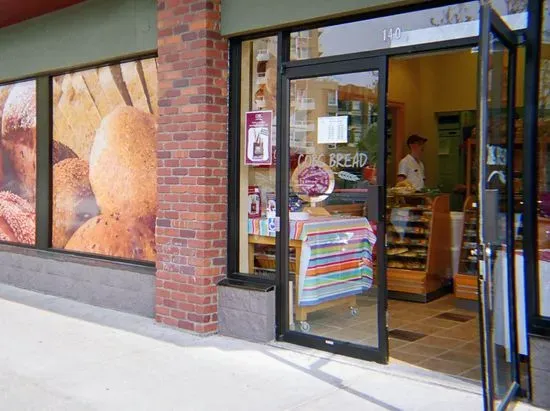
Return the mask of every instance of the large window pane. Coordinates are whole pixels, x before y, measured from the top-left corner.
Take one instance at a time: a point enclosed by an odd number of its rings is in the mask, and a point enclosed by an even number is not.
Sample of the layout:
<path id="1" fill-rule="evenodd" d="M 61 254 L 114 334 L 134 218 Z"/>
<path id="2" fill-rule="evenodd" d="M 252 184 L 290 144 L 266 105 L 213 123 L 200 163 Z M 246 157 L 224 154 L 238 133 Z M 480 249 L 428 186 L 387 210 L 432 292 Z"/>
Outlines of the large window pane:
<path id="1" fill-rule="evenodd" d="M 1 140 L 0 163 L 0 241 L 4 241 L 31 245 L 35 244 L 35 233 L 36 229 L 35 218 L 36 172 L 36 84 L 33 80 L 7 85 L 0 85 L 0 130 Z"/>
<path id="2" fill-rule="evenodd" d="M 539 115 L 538 138 L 539 144 L 538 157 L 538 184 L 539 206 L 538 220 L 539 272 L 539 314 L 550 318 L 550 166 L 548 154 L 550 146 L 550 24 L 548 1 L 545 1 L 542 36 L 540 71 L 539 105 L 538 109 Z"/>
<path id="3" fill-rule="evenodd" d="M 435 8 L 332 26 L 292 33 L 291 38 L 291 56 L 292 60 L 298 60 L 373 50 L 413 45 L 478 36 L 479 32 L 479 1 L 471 1 L 465 3 Z M 526 28 L 527 20 L 527 0 L 493 0 L 493 6 L 510 26 L 514 30 Z"/>
<path id="4" fill-rule="evenodd" d="M 154 230 L 157 209 L 156 192 L 156 162 L 157 66 L 155 59 L 146 59 L 70 73 L 53 78 L 53 141 L 52 246 L 56 248 L 128 259 L 154 261 L 156 256 Z"/>
<path id="5" fill-rule="evenodd" d="M 276 102 L 277 76 L 276 64 L 277 58 L 277 44 L 276 37 L 268 37 L 242 43 L 241 108 L 241 128 L 240 195 L 240 252 L 239 271 L 267 278 L 274 279 L 276 266 L 275 257 L 275 231 L 271 229 L 261 240 L 256 241 L 254 235 L 262 224 L 266 223 L 268 217 L 274 217 L 276 208 L 275 193 L 276 174 L 275 169 Z"/>

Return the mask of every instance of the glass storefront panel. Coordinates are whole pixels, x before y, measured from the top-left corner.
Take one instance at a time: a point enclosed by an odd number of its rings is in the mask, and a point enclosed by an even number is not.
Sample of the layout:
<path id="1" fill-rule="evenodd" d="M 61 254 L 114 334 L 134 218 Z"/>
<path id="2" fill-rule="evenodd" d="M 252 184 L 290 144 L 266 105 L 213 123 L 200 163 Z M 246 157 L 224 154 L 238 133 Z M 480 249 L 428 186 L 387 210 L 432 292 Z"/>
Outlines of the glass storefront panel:
<path id="1" fill-rule="evenodd" d="M 36 191 L 36 80 L 31 80 L 7 85 L 0 85 L 0 129 L 1 143 L 0 164 L 0 241 L 31 245 L 35 244 L 36 218 L 35 205 Z"/>
<path id="2" fill-rule="evenodd" d="M 538 206 L 538 275 L 539 293 L 538 297 L 539 307 L 539 315 L 550 318 L 550 164 L 548 154 L 550 147 L 550 29 L 549 2 L 545 0 L 542 26 L 541 47 L 540 76 L 538 117 Z"/>
<path id="3" fill-rule="evenodd" d="M 241 150 L 240 179 L 239 244 L 239 272 L 253 274 L 262 278 L 274 280 L 276 275 L 275 242 L 276 232 L 273 224 L 276 211 L 276 142 L 277 52 L 277 37 L 267 37 L 242 43 L 241 105 L 240 144 Z"/>
<path id="4" fill-rule="evenodd" d="M 376 241 L 376 225 L 369 216 L 369 190 L 376 192 L 377 178 L 376 168 L 379 145 L 378 91 L 379 83 L 379 71 L 374 70 L 354 73 L 294 80 L 290 81 L 290 208 L 289 212 L 291 257 L 290 262 L 290 328 L 298 331 L 326 338 L 329 344 L 331 340 L 339 340 L 378 348 L 378 300 L 374 246 Z"/>
<path id="5" fill-rule="evenodd" d="M 157 214 L 157 161 L 156 157 L 157 73 L 156 59 L 150 58 L 65 74 L 52 78 L 53 115 L 52 170 L 52 247 L 55 248 L 133 260 L 156 261 L 155 226 Z"/>
<path id="6" fill-rule="evenodd" d="M 477 37 L 479 33 L 479 1 L 471 1 L 465 3 L 435 8 L 332 26 L 292 33 L 291 38 L 291 59 L 296 60 L 339 55 L 350 53 L 399 47 L 472 37 Z M 527 25 L 527 0 L 512 1 L 508 0 L 494 0 L 493 6 L 513 30 L 525 29 Z"/>

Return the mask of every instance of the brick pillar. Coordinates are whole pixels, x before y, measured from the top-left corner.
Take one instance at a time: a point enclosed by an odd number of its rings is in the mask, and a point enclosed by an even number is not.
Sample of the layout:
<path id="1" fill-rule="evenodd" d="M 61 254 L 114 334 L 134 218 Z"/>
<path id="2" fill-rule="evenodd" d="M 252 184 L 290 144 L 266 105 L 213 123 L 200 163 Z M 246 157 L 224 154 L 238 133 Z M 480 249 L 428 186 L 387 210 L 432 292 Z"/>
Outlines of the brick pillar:
<path id="1" fill-rule="evenodd" d="M 227 190 L 227 92 L 228 59 L 227 42 L 220 37 L 220 0 L 158 0 L 158 42 L 159 110 L 157 154 L 158 162 L 158 216 L 156 226 L 157 256 L 156 299 L 156 319 L 160 322 L 200 333 L 214 332 L 217 328 L 217 295 L 216 282 L 224 276 L 226 264 Z"/>

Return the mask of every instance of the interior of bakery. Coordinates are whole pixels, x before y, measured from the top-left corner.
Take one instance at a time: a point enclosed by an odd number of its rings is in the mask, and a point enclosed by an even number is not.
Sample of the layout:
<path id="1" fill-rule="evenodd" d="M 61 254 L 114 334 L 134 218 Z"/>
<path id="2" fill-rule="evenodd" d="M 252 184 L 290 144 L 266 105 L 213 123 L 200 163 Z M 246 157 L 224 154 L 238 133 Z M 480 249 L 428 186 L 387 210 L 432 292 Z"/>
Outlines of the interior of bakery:
<path id="1" fill-rule="evenodd" d="M 467 48 L 389 58 L 388 77 L 386 185 L 386 242 L 382 250 L 386 258 L 388 304 L 389 358 L 422 368 L 445 373 L 476 384 L 481 380 L 477 283 L 477 261 L 470 251 L 477 246 L 476 160 L 475 127 L 476 122 L 478 53 L 476 49 Z M 378 88 L 372 84 L 362 86 L 357 78 L 340 76 L 337 84 L 330 78 L 291 81 L 290 189 L 289 292 L 289 323 L 291 328 L 304 333 L 371 347 L 378 347 L 378 313 L 379 291 L 376 272 L 379 266 L 378 248 L 374 245 L 365 252 L 363 281 L 368 276 L 370 283 L 354 296 L 345 296 L 333 301 L 312 298 L 312 307 L 298 300 L 307 289 L 323 290 L 325 284 L 318 273 L 322 272 L 324 260 L 313 269 L 316 283 L 295 273 L 310 272 L 303 259 L 313 261 L 317 246 L 306 247 L 294 234 L 303 228 L 293 220 L 292 213 L 298 221 L 304 212 L 325 221 L 327 231 L 343 223 L 342 216 L 367 218 L 375 233 L 376 226 L 364 188 L 376 184 L 376 172 L 355 153 L 368 146 L 348 144 L 320 145 L 317 119 L 322 116 L 350 114 L 349 133 L 353 134 L 353 113 L 358 111 L 364 130 L 372 120 Z M 264 165 L 250 166 L 241 162 L 241 201 L 250 207 L 241 211 L 240 248 L 240 270 L 270 277 L 276 271 L 275 240 L 264 234 L 265 216 L 276 207 L 275 196 L 276 168 Z M 250 96 L 240 110 L 274 110 L 276 85 L 269 73 L 270 61 L 258 66 L 253 60 L 262 53 L 269 54 L 269 44 L 257 45 L 250 44 L 250 59 L 243 60 L 242 94 Z M 408 153 L 407 136 L 417 134 L 426 138 L 422 160 L 425 168 L 425 189 L 420 193 L 405 193 L 397 178 L 399 161 Z M 320 196 L 316 203 L 305 201 L 296 188 L 303 167 L 317 163 L 322 168 L 333 168 L 337 174 L 336 182 L 323 188 L 329 194 Z M 516 102 L 523 101 L 523 55 L 520 51 L 518 64 Z M 362 182 L 340 181 L 342 171 L 359 174 Z M 521 143 L 516 149 L 514 169 L 521 170 Z M 521 107 L 518 103 L 516 125 L 518 135 L 522 134 Z M 351 152 L 348 162 L 338 163 L 334 146 L 343 152 L 342 159 Z M 369 237 L 360 226 L 350 227 L 348 233 L 356 232 Z M 241 144 L 246 147 L 247 137 L 241 134 Z M 521 229 L 517 229 L 517 240 L 521 241 Z M 244 118 L 240 129 L 248 128 Z M 521 185 L 517 183 L 517 194 L 521 194 Z M 273 129 L 278 120 L 273 117 Z M 338 261 L 342 268 L 347 262 Z"/>

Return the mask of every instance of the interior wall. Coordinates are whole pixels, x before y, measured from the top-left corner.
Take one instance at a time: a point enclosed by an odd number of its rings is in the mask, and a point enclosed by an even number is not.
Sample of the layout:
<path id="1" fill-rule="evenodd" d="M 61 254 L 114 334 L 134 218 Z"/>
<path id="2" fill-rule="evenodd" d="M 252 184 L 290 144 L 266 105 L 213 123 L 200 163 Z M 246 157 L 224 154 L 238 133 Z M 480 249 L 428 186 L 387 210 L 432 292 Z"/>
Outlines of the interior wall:
<path id="1" fill-rule="evenodd" d="M 424 160 L 426 171 L 426 183 L 428 187 L 433 187 L 437 184 L 438 162 L 438 139 L 437 130 L 436 113 L 469 110 L 475 110 L 477 105 L 477 64 L 478 54 L 467 49 L 462 51 L 428 55 L 422 55 L 403 58 L 391 58 L 389 64 L 388 87 L 388 100 L 405 103 L 405 140 L 408 135 L 416 133 L 428 137 L 428 142 L 425 147 Z M 518 57 L 518 66 L 516 94 L 516 106 L 523 107 L 524 50 L 520 49 Z M 403 152 L 407 152 L 406 141 L 404 141 Z"/>

